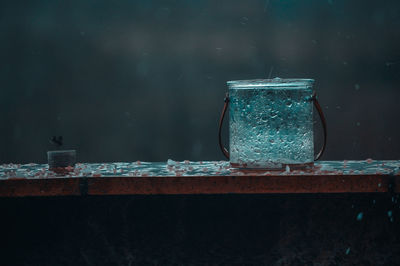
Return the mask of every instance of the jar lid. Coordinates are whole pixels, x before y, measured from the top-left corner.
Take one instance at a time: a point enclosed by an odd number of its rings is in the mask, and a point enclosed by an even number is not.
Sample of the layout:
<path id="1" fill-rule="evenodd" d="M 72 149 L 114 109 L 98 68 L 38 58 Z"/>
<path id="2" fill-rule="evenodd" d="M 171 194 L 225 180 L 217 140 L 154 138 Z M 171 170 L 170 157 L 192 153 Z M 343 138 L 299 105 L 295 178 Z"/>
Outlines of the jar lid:
<path id="1" fill-rule="evenodd" d="M 246 80 L 242 80 L 228 81 L 227 84 L 230 88 L 240 89 L 241 88 L 245 89 L 248 88 L 257 88 L 255 87 L 264 88 L 273 88 L 280 89 L 278 88 L 291 89 L 299 89 L 303 88 L 312 87 L 313 83 L 314 83 L 314 79 L 290 79 L 274 78 L 272 79 L 260 79 Z"/>

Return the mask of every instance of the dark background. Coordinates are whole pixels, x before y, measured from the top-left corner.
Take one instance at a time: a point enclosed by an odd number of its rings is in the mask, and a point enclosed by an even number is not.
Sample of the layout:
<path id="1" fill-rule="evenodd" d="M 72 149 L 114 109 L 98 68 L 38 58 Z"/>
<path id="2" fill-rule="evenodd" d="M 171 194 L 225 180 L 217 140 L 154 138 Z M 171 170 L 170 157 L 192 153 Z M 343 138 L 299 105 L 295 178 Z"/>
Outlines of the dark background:
<path id="1" fill-rule="evenodd" d="M 223 160 L 217 144 L 217 124 L 228 80 L 276 77 L 287 78 L 315 78 L 317 92 L 328 122 L 328 146 L 322 160 L 365 159 L 400 159 L 399 99 L 400 65 L 400 2 L 396 0 L 380 1 L 313 0 L 211 1 L 58 1 L 54 0 L 22 1 L 2 0 L 0 8 L 0 163 L 46 162 L 46 150 L 53 149 L 48 140 L 52 135 L 63 135 L 67 148 L 76 148 L 80 162 L 188 160 Z M 400 265 L 399 195 L 381 194 L 334 194 L 330 195 L 235 195 L 1 198 L 0 203 L 0 265 L 389 265 Z M 316 124 L 317 145 L 321 128 Z M 363 220 L 356 219 L 362 212 Z M 392 211 L 392 221 L 387 212 Z"/>
<path id="2" fill-rule="evenodd" d="M 398 159 L 400 155 L 399 99 L 400 65 L 400 4 L 397 0 L 379 2 L 334 0 L 322 1 L 277 0 L 254 1 L 49 1 L 0 1 L 0 133 L 0 162 L 46 162 L 46 151 L 53 148 L 47 139 L 54 135 L 64 135 L 65 147 L 78 149 L 78 161 L 87 162 L 127 161 L 144 160 L 148 161 L 183 160 L 211 160 L 224 159 L 217 145 L 217 124 L 228 80 L 278 77 L 287 78 L 315 78 L 317 91 L 328 121 L 329 138 L 324 160 L 360 159 Z"/>
<path id="3" fill-rule="evenodd" d="M 45 265 L 90 265 L 255 265 L 334 266 L 351 265 L 374 266 L 380 265 L 391 266 L 400 265 L 399 197 L 395 196 L 396 203 L 391 200 L 392 195 L 380 194 L 361 194 L 315 195 L 223 195 L 159 196 L 64 197 L 58 198 L 0 199 L 0 208 L 3 214 L 1 221 L 0 261 L 2 265 L 24 265 L 28 266 Z M 393 213 L 393 221 L 387 216 L 390 209 Z M 362 219 L 356 219 L 362 213 Z"/>

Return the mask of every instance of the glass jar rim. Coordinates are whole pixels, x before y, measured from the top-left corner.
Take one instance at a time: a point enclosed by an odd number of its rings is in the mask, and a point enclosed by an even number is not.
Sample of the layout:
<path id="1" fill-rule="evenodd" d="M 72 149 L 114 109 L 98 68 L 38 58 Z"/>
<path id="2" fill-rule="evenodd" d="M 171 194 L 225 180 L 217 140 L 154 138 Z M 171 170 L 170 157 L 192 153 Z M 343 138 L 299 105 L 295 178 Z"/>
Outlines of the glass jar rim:
<path id="1" fill-rule="evenodd" d="M 243 80 L 239 80 L 227 81 L 227 85 L 231 88 L 253 88 L 257 87 L 278 88 L 298 88 L 311 87 L 314 83 L 314 79 L 292 78 L 285 79 L 281 78 L 274 78 L 272 79 L 263 79 Z"/>

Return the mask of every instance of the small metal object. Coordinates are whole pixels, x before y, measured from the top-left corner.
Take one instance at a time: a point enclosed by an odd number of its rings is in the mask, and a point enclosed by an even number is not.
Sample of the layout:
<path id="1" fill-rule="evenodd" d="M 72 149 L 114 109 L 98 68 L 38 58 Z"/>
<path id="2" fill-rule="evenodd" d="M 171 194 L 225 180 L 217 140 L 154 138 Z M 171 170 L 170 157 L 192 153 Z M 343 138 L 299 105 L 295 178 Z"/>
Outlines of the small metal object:
<path id="1" fill-rule="evenodd" d="M 49 169 L 51 170 L 70 171 L 75 166 L 76 160 L 76 151 L 74 150 L 58 150 L 54 151 L 48 151 L 47 153 Z"/>
<path id="2" fill-rule="evenodd" d="M 54 172 L 61 173 L 66 173 L 72 171 L 75 165 L 76 161 L 76 151 L 74 150 L 57 150 L 53 151 L 48 151 L 47 154 L 48 160 L 49 170 L 53 170 Z M 63 137 L 61 136 L 53 136 L 49 141 L 58 148 L 60 148 L 63 144 Z"/>

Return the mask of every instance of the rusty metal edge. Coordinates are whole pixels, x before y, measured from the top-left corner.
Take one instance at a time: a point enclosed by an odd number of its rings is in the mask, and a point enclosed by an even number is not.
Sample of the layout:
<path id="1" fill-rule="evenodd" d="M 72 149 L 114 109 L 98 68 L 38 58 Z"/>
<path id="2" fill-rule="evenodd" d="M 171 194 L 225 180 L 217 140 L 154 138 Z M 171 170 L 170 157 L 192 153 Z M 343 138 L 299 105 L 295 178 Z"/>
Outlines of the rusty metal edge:
<path id="1" fill-rule="evenodd" d="M 0 181 L 0 197 L 14 197 L 37 196 L 66 196 L 81 195 L 80 190 L 79 184 L 80 180 L 77 178 L 70 178 L 36 179 L 27 179 L 21 178 L 19 179 L 9 179 Z"/>
<path id="2" fill-rule="evenodd" d="M 48 196 L 75 196 L 98 195 L 122 195 L 199 194 L 254 194 L 307 193 L 400 193 L 400 176 L 378 175 L 338 175 L 298 176 L 294 175 L 278 176 L 247 176 L 198 176 L 162 177 L 158 176 L 140 177 L 94 177 L 31 179 L 9 179 L 0 181 L 0 197 Z"/>
<path id="3" fill-rule="evenodd" d="M 153 177 L 131 178 L 122 177 L 108 178 L 90 178 L 88 195 L 116 195 L 139 194 L 143 195 L 150 194 L 253 194 L 296 193 L 360 193 L 389 192 L 389 178 L 386 176 L 366 176 L 345 175 L 341 176 L 202 176 L 180 177 Z"/>

